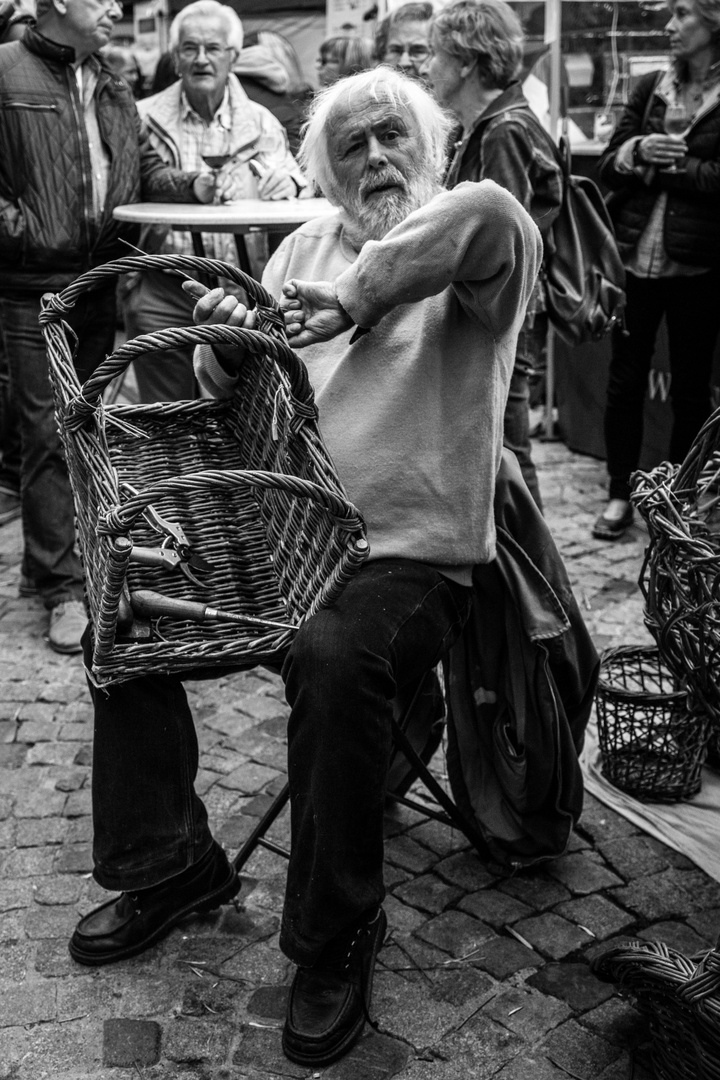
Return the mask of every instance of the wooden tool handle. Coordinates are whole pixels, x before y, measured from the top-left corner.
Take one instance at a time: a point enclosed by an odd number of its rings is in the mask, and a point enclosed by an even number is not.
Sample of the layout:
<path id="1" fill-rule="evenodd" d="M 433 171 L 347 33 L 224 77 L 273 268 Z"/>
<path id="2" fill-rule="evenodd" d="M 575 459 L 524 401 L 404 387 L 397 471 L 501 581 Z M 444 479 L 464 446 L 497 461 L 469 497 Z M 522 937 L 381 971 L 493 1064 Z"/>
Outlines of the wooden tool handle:
<path id="1" fill-rule="evenodd" d="M 130 595 L 132 608 L 136 615 L 147 618 L 159 618 L 165 616 L 177 619 L 182 619 L 199 622 L 204 622 L 206 618 L 207 606 L 201 603 L 169 597 L 151 590 L 141 590 L 132 591 Z"/>

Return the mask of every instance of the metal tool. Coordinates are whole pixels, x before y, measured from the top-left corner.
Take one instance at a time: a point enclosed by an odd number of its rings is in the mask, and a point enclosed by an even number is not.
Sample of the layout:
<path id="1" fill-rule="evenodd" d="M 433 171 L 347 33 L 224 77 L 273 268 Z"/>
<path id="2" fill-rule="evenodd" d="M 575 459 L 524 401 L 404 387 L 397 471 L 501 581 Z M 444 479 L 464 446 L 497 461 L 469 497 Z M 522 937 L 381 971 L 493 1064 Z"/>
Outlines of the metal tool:
<path id="1" fill-rule="evenodd" d="M 213 566 L 199 554 L 195 553 L 181 525 L 166 519 L 151 504 L 143 512 L 143 516 L 155 531 L 165 534 L 165 538 L 158 547 L 145 547 L 133 544 L 130 561 L 141 565 L 154 566 L 170 570 L 178 569 L 191 581 L 200 588 L 208 588 L 207 584 L 196 577 L 194 573 L 208 574 L 213 571 Z M 139 495 L 138 491 L 128 481 L 120 483 L 120 490 L 133 496 Z"/>
<path id="2" fill-rule="evenodd" d="M 151 590 L 136 590 L 130 592 L 130 601 L 134 613 L 143 618 L 155 619 L 166 617 L 202 623 L 211 621 L 234 622 L 266 629 L 270 628 L 286 630 L 296 630 L 295 625 L 217 609 L 199 602 L 185 600 L 169 597 Z"/>

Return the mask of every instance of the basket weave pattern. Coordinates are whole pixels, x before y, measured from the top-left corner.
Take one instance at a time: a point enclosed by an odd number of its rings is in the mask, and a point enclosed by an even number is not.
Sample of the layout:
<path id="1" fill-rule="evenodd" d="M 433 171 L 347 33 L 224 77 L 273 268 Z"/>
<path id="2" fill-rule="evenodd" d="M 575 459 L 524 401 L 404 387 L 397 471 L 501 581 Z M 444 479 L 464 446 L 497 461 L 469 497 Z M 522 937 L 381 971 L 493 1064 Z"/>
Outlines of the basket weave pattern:
<path id="1" fill-rule="evenodd" d="M 708 737 L 716 738 L 720 727 L 720 411 L 716 410 L 700 431 L 681 467 L 665 463 L 648 473 L 637 472 L 634 476 L 633 501 L 647 523 L 650 539 L 640 577 L 640 587 L 645 598 L 645 620 L 669 668 L 688 692 L 691 711 L 706 716 L 708 723 Z"/>
<path id="2" fill-rule="evenodd" d="M 687 695 L 664 665 L 657 649 L 651 647 L 623 646 L 607 651 L 603 656 L 596 694 L 597 725 L 603 775 L 616 787 L 641 800 L 661 802 L 673 802 L 693 796 L 700 790 L 702 765 L 705 755 L 707 722 L 704 716 L 690 713 L 687 707 Z"/>
<path id="3" fill-rule="evenodd" d="M 316 406 L 304 366 L 285 341 L 283 321 L 271 296 L 257 283 L 235 268 L 213 260 L 178 256 L 142 256 L 111 262 L 82 276 L 61 293 L 45 299 L 42 317 L 57 415 L 72 485 L 93 635 L 92 677 L 101 685 L 152 672 L 256 663 L 285 652 L 298 626 L 322 606 L 332 603 L 368 556 L 363 519 L 345 495 L 318 430 Z M 258 330 L 216 326 L 174 328 L 132 339 L 107 358 L 81 388 L 72 363 L 73 334 L 62 318 L 81 293 L 105 285 L 119 274 L 150 268 L 226 277 L 246 290 L 258 308 Z M 237 388 L 231 399 L 186 401 L 132 406 L 102 404 L 103 391 L 138 355 L 201 343 L 241 344 L 246 354 Z M 163 618 L 155 639 L 129 641 L 117 635 L 121 595 L 148 588 L 172 598 L 196 601 L 227 612 L 290 624 L 294 629 Z M 177 570 L 139 565 L 130 560 L 132 546 L 157 547 L 164 539 L 143 516 L 148 506 L 183 529 L 194 552 L 213 566 L 200 588 Z M 127 494 L 122 484 L 129 482 L 138 494 Z"/>
<path id="4" fill-rule="evenodd" d="M 698 962 L 657 941 L 644 942 L 634 941 L 610 950 L 592 963 L 592 970 L 601 980 L 617 984 L 619 990 L 629 995 L 649 1021 L 652 1047 L 652 1065 L 657 1080 L 720 1080 L 720 954 L 712 949 Z"/>

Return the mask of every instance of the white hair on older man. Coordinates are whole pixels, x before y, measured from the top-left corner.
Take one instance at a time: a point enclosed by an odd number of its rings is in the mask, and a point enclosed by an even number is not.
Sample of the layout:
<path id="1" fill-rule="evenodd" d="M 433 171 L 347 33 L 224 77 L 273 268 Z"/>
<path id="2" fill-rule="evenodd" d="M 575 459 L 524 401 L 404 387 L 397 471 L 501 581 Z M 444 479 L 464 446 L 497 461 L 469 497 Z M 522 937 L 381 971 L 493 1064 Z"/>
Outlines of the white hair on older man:
<path id="1" fill-rule="evenodd" d="M 381 66 L 340 80 L 317 94 L 311 106 L 299 155 L 300 164 L 311 183 L 314 182 L 331 202 L 338 203 L 340 193 L 329 151 L 328 138 L 328 121 L 340 102 L 360 110 L 369 100 L 386 103 L 397 109 L 408 109 L 416 120 L 423 145 L 424 157 L 429 164 L 433 181 L 441 181 L 446 165 L 447 140 L 453 125 L 452 120 L 419 82 L 392 68 Z"/>
<path id="2" fill-rule="evenodd" d="M 225 24 L 228 47 L 233 49 L 239 54 L 242 49 L 244 32 L 241 20 L 234 10 L 227 4 L 221 3 L 216 0 L 196 0 L 180 10 L 171 23 L 169 33 L 169 48 L 174 51 L 179 43 L 182 26 L 189 18 L 208 17 L 220 19 Z"/>

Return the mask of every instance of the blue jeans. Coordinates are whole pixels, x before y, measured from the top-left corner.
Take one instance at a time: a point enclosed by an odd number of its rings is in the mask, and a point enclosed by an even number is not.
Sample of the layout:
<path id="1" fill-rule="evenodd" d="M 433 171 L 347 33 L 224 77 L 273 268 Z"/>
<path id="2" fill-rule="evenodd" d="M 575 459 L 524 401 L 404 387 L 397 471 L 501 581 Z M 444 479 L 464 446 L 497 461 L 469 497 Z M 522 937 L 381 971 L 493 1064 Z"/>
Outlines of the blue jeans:
<path id="1" fill-rule="evenodd" d="M 643 412 L 655 342 L 663 314 L 667 322 L 669 361 L 671 376 L 670 395 L 673 413 L 673 424 L 668 455 L 670 461 L 678 463 L 684 459 L 695 437 L 711 412 L 710 381 L 714 351 L 720 325 L 720 271 L 714 270 L 703 274 L 684 277 L 643 278 L 627 273 L 626 335 L 614 330 L 604 424 L 610 498 L 628 500 L 631 492 L 630 476 L 639 466 L 643 437 Z"/>
<path id="2" fill-rule="evenodd" d="M 540 359 L 547 335 L 548 319 L 543 311 L 535 315 L 531 327 L 525 321 L 519 333 L 514 364 L 504 418 L 504 445 L 515 453 L 525 482 L 541 512 L 543 508 L 536 468 L 532 460 L 529 421 L 529 377 Z"/>
<path id="3" fill-rule="evenodd" d="M 287 956 L 296 963 L 310 964 L 330 938 L 383 899 L 383 823 L 387 771 L 391 748 L 390 718 L 393 698 L 434 666 L 457 638 L 469 614 L 471 592 L 423 564 L 402 560 L 379 560 L 365 565 L 334 605 L 315 614 L 298 632 L 281 668 L 291 712 L 288 730 L 288 775 L 291 793 L 291 849 L 280 943 Z M 207 813 L 193 786 L 198 766 L 198 747 L 194 724 L 180 678 L 158 674 L 114 685 L 106 691 L 91 689 L 95 706 L 93 792 L 95 880 L 106 889 L 130 891 L 161 883 L 198 860 L 211 844 Z"/>
<path id="4" fill-rule="evenodd" d="M 47 609 L 65 600 L 83 598 L 82 571 L 75 549 L 74 509 L 68 475 L 57 428 L 44 339 L 38 321 L 41 293 L 24 293 L 0 297 L 0 313 L 8 359 L 11 393 L 19 423 L 21 447 L 20 478 L 24 548 L 23 571 L 34 581 Z M 112 349 L 115 335 L 115 287 L 94 292 L 80 298 L 67 315 L 67 321 L 78 336 L 79 341 L 75 363 L 80 381 L 84 381 Z"/>

